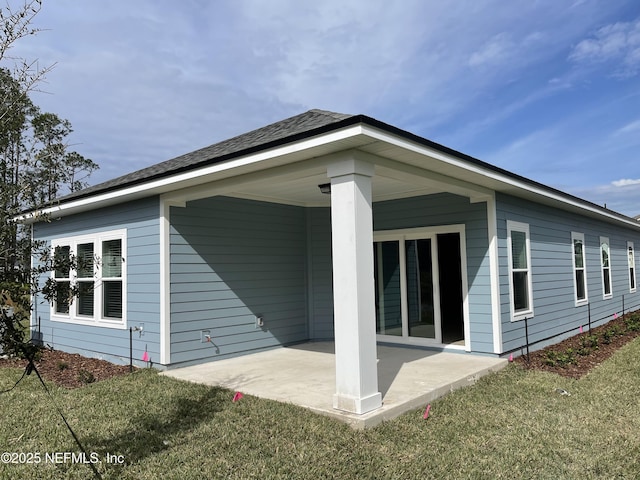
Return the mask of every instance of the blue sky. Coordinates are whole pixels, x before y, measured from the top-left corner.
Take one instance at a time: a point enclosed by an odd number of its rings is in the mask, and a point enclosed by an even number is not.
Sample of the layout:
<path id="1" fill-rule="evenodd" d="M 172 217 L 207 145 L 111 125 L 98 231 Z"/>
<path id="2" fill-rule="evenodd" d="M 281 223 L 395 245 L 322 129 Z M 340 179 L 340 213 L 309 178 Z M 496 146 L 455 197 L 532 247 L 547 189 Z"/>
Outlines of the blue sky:
<path id="1" fill-rule="evenodd" d="M 44 31 L 17 44 L 12 54 L 56 66 L 32 98 L 41 108 L 69 119 L 75 129 L 71 139 L 74 149 L 102 166 L 90 179 L 95 184 L 314 108 L 371 116 L 490 163 L 628 215 L 640 214 L 640 2 L 633 0 L 470 0 L 448 1 L 326 0 L 322 1 L 256 0 L 211 1 L 199 0 L 84 0 L 46 0 L 34 24 Z"/>

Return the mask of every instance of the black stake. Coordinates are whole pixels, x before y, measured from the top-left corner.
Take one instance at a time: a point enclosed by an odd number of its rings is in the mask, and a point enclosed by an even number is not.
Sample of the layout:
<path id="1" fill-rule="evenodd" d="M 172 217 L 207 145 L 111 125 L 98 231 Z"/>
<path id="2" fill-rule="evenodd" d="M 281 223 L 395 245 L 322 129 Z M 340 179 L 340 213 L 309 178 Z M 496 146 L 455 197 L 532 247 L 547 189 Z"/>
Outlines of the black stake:
<path id="1" fill-rule="evenodd" d="M 529 345 L 528 326 L 528 318 L 526 317 L 524 319 L 525 325 L 525 329 L 526 347 L 527 357 L 527 361 L 528 363 L 530 359 L 529 356 Z"/>

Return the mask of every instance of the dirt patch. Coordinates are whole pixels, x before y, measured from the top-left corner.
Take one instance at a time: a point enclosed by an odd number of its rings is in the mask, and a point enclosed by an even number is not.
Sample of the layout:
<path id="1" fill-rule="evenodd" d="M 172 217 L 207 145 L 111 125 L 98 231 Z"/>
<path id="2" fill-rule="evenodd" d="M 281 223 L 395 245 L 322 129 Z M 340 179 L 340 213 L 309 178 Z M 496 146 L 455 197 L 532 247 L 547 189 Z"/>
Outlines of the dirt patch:
<path id="1" fill-rule="evenodd" d="M 129 366 L 116 365 L 104 360 L 84 357 L 78 354 L 72 354 L 54 350 L 44 350 L 41 358 L 35 365 L 44 380 L 68 388 L 77 388 L 97 381 L 101 381 L 116 376 L 129 374 Z M 26 360 L 13 359 L 0 359 L 0 367 L 6 367 L 25 368 L 27 364 Z"/>
<path id="2" fill-rule="evenodd" d="M 632 331 L 628 329 L 623 318 L 619 317 L 604 325 L 594 328 L 590 331 L 585 330 L 582 334 L 578 334 L 559 343 L 531 353 L 528 362 L 525 354 L 514 360 L 526 368 L 551 372 L 571 378 L 580 378 L 607 359 L 621 347 L 640 335 L 640 331 Z M 567 359 L 573 360 L 573 362 L 562 364 Z"/>

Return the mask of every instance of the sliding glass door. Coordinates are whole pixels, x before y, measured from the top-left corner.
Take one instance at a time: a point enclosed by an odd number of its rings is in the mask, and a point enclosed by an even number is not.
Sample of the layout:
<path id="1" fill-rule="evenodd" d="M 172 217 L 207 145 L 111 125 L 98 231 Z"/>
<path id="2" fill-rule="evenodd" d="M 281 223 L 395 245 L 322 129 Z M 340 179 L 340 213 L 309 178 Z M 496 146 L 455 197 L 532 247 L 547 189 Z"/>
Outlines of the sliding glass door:
<path id="1" fill-rule="evenodd" d="M 462 274 L 460 233 L 441 232 L 437 230 L 432 233 L 423 231 L 417 233 L 387 232 L 375 235 L 374 250 L 374 265 L 376 312 L 376 332 L 390 341 L 404 341 L 416 343 L 455 343 L 464 345 Z"/>
<path id="2" fill-rule="evenodd" d="M 405 240 L 405 261 L 407 293 L 408 335 L 412 337 L 431 338 L 436 339 L 434 296 L 434 275 L 432 259 L 432 239 L 427 239 Z"/>
<path id="3" fill-rule="evenodd" d="M 394 241 L 376 242 L 374 246 L 374 266 L 376 286 L 376 330 L 378 334 L 387 335 L 402 336 L 402 308 L 400 258 L 399 242 Z"/>
<path id="4" fill-rule="evenodd" d="M 436 306 L 434 302 L 434 292 L 433 243 L 431 238 L 420 239 L 380 241 L 374 243 L 374 265 L 376 292 L 376 334 L 403 337 L 415 337 L 439 340 L 439 329 L 436 323 Z"/>

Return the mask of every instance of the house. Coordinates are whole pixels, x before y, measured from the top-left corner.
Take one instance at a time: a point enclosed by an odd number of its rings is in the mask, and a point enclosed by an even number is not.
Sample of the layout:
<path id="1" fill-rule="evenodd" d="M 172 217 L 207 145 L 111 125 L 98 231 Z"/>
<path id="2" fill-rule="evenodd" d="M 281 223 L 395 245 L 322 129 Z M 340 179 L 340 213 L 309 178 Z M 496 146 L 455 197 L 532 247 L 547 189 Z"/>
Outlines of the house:
<path id="1" fill-rule="evenodd" d="M 129 358 L 129 336 L 131 332 L 134 358 L 146 357 L 161 370 L 215 360 L 312 340 L 334 340 L 336 358 L 335 408 L 361 414 L 381 406 L 377 383 L 376 342 L 497 356 L 519 353 L 526 343 L 535 349 L 576 333 L 581 326 L 602 323 L 640 303 L 636 282 L 635 246 L 640 244 L 640 225 L 636 220 L 517 175 L 369 117 L 313 110 L 66 196 L 50 211 L 52 222 L 40 222 L 31 217 L 33 238 L 46 241 L 61 254 L 73 253 L 87 260 L 79 271 L 53 271 L 56 282 L 78 282 L 79 295 L 70 305 L 62 297 L 52 306 L 36 298 L 33 327 L 53 348 L 125 363 Z"/>

